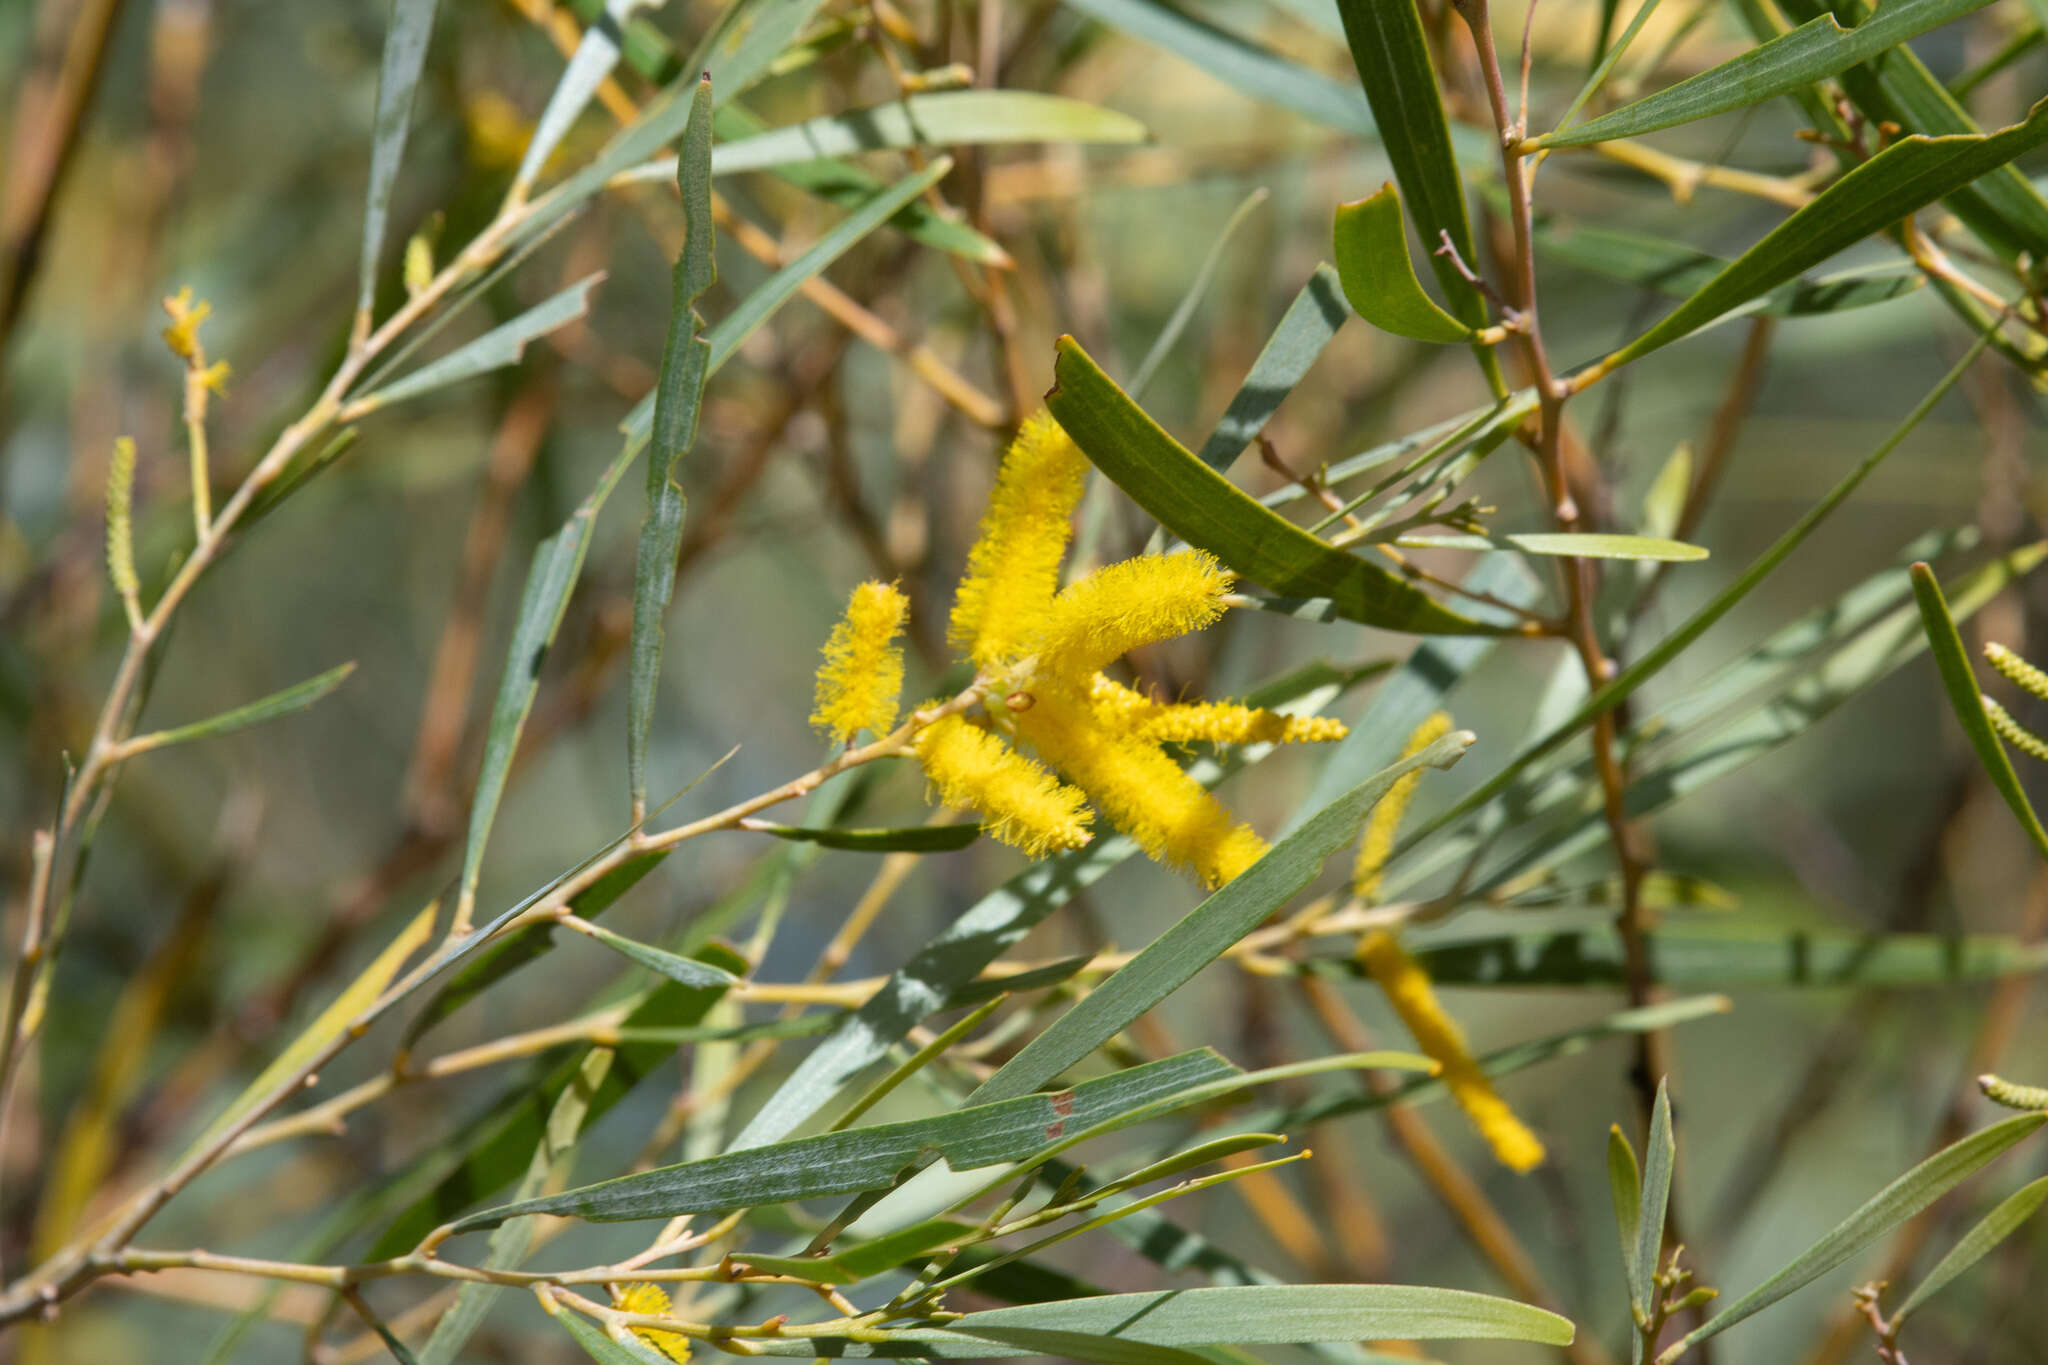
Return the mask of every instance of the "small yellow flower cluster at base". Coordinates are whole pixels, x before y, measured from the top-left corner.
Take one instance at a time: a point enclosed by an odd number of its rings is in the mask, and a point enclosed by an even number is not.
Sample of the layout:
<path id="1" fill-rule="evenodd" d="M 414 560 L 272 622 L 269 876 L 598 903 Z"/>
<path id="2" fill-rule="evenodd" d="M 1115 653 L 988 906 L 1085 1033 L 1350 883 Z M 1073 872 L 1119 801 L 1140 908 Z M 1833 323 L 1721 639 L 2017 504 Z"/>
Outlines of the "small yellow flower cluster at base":
<path id="1" fill-rule="evenodd" d="M 657 1283 L 635 1282 L 613 1290 L 614 1308 L 623 1313 L 650 1316 L 669 1316 L 671 1308 L 671 1299 Z M 649 1327 L 635 1326 L 629 1329 L 634 1335 L 671 1360 L 677 1362 L 687 1362 L 691 1357 L 692 1345 L 689 1337 L 680 1333 L 663 1331 Z"/>

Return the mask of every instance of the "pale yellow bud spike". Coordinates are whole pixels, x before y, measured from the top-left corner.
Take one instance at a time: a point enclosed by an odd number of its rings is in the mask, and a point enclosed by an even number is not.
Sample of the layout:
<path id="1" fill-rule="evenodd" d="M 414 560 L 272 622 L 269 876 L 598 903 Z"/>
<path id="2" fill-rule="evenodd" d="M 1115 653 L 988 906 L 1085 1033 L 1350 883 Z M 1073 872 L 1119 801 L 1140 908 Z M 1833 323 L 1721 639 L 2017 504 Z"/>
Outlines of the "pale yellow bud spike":
<path id="1" fill-rule="evenodd" d="M 1220 618 L 1234 576 L 1206 551 L 1188 550 L 1169 555 L 1145 555 L 1103 567 L 1060 592 L 1045 620 L 1039 646 L 1041 666 L 1082 689 L 1101 667 L 1138 646 L 1178 636 L 1205 627 Z"/>
<path id="2" fill-rule="evenodd" d="M 1367 818 L 1353 874 L 1354 892 L 1369 904 L 1377 898 L 1386 864 L 1392 854 L 1399 828 L 1423 775 L 1421 768 L 1398 778 L 1374 807 Z M 1413 757 L 1450 731 L 1451 719 L 1447 713 L 1439 711 L 1429 716 L 1409 737 L 1400 756 L 1403 760 Z"/>
<path id="3" fill-rule="evenodd" d="M 1152 742 L 1099 726 L 1085 697 L 1054 688 L 1035 694 L 1034 704 L 1016 717 L 1019 733 L 1093 800 L 1114 826 L 1133 839 L 1154 860 L 1192 872 L 1206 887 L 1220 886 L 1243 872 L 1267 850 L 1267 844 Z"/>
<path id="4" fill-rule="evenodd" d="M 106 554 L 110 579 L 123 604 L 131 629 L 140 630 L 143 624 L 139 598 L 139 582 L 133 556 L 132 503 L 137 448 L 131 438 L 121 437 L 116 441 L 108 472 L 106 491 Z"/>
<path id="5" fill-rule="evenodd" d="M 1982 697 L 1983 706 L 1994 730 L 2010 745 L 2037 760 L 2048 761 L 2048 742 L 2019 724 L 2000 704 L 1988 697 Z"/>
<path id="6" fill-rule="evenodd" d="M 614 1290 L 614 1306 L 619 1312 L 645 1316 L 666 1317 L 671 1315 L 671 1301 L 666 1291 L 656 1284 L 648 1282 L 634 1282 Z M 684 1334 L 635 1325 L 629 1329 L 635 1336 L 671 1360 L 680 1363 L 690 1360 L 692 1345 L 690 1338 Z"/>
<path id="7" fill-rule="evenodd" d="M 1984 1095 L 1995 1103 L 2010 1108 L 2029 1111 L 2048 1111 L 2048 1087 L 2022 1085 L 1988 1073 L 1978 1077 L 1978 1084 Z"/>
<path id="8" fill-rule="evenodd" d="M 1375 931 L 1361 940 L 1356 957 L 1373 977 L 1423 1052 L 1441 1065 L 1443 1081 L 1453 1097 L 1502 1163 L 1517 1172 L 1527 1172 L 1543 1162 L 1546 1154 L 1542 1142 L 1518 1118 L 1499 1095 L 1470 1052 L 1463 1030 L 1441 1005 L 1428 975 L 1388 933 Z"/>
<path id="9" fill-rule="evenodd" d="M 1026 421 L 1004 457 L 958 588 L 948 638 L 983 669 L 1025 654 L 1058 589 L 1060 567 L 1071 533 L 1071 519 L 1085 486 L 1087 460 L 1048 413 L 1040 411 Z"/>
<path id="10" fill-rule="evenodd" d="M 1996 669 L 2016 684 L 2037 697 L 2048 700 L 2048 675 L 1998 642 L 1986 643 L 1983 651 L 1986 658 Z"/>
<path id="11" fill-rule="evenodd" d="M 939 803 L 980 812 L 985 832 L 1033 857 L 1080 847 L 1088 843 L 1090 818 L 1084 794 L 1058 781 L 1050 771 L 1011 749 L 995 736 L 953 714 L 943 718 L 918 733 L 914 749 Z"/>
<path id="12" fill-rule="evenodd" d="M 901 649 L 893 643 L 908 613 L 908 598 L 893 585 L 870 581 L 858 585 L 852 593 L 843 619 L 835 626 L 822 650 L 824 661 L 817 674 L 813 725 L 841 741 L 849 740 L 864 727 L 878 736 L 889 733 L 895 722 L 905 669 Z"/>

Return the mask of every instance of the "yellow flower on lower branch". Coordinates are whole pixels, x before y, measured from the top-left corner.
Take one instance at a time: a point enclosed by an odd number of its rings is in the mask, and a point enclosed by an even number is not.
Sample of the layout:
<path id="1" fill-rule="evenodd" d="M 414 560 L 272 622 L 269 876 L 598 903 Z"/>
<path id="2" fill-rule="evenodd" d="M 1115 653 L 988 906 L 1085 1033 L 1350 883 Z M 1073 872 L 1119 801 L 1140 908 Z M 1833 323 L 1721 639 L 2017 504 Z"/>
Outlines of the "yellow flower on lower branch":
<path id="1" fill-rule="evenodd" d="M 981 813 L 984 832 L 1035 857 L 1080 847 L 1088 842 L 1090 817 L 1084 794 L 1062 783 L 1043 767 L 1013 750 L 995 736 L 955 714 L 943 718 L 918 733 L 914 750 L 939 802 Z"/>
<path id="2" fill-rule="evenodd" d="M 894 725 L 905 672 L 901 650 L 894 642 L 908 612 L 908 600 L 896 586 L 866 581 L 853 590 L 845 614 L 823 646 L 824 662 L 817 675 L 815 708 L 810 718 L 813 725 L 840 740 L 849 740 L 864 727 L 879 736 L 888 733 Z"/>
<path id="3" fill-rule="evenodd" d="M 669 1316 L 672 1302 L 667 1293 L 657 1284 L 646 1282 L 634 1282 L 614 1291 L 614 1306 L 619 1312 L 651 1316 Z M 632 1333 L 671 1360 L 677 1362 L 688 1362 L 692 1348 L 691 1339 L 680 1333 L 663 1331 L 649 1327 L 635 1326 L 629 1329 Z"/>
<path id="4" fill-rule="evenodd" d="M 1353 874 L 1354 891 L 1362 901 L 1371 902 L 1377 897 L 1386 864 L 1392 854 L 1399 827 L 1423 775 L 1419 768 L 1398 778 L 1373 808 L 1367 818 Z M 1409 737 L 1400 756 L 1402 760 L 1413 757 L 1450 731 L 1452 718 L 1439 710 L 1429 716 Z"/>
<path id="5" fill-rule="evenodd" d="M 1426 972 L 1387 933 L 1374 931 L 1361 940 L 1356 956 L 1374 978 L 1424 1053 L 1442 1065 L 1442 1078 L 1453 1097 L 1502 1163 L 1518 1172 L 1527 1172 L 1543 1162 L 1546 1153 L 1540 1139 L 1515 1115 L 1494 1088 L 1470 1052 L 1462 1029 L 1443 1007 Z"/>

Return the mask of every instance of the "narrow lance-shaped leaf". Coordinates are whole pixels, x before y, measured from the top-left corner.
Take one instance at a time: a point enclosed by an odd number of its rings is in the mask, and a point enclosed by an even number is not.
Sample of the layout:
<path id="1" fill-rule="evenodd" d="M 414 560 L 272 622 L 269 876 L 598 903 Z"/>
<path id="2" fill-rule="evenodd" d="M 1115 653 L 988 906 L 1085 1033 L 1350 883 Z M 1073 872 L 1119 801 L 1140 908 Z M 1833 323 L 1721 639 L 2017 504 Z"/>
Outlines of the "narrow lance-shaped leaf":
<path id="1" fill-rule="evenodd" d="M 335 690 L 353 673 L 356 664 L 349 662 L 243 706 L 201 721 L 133 737 L 119 746 L 122 757 L 128 757 L 174 745 L 231 733 L 276 718 L 306 710 Z"/>
<path id="2" fill-rule="evenodd" d="M 930 825 L 880 829 L 842 828 L 807 828 L 751 820 L 745 828 L 786 840 L 812 843 L 824 848 L 866 852 L 908 852 L 925 853 L 953 851 L 970 846 L 980 836 L 980 826 L 973 822 L 934 826 Z"/>
<path id="3" fill-rule="evenodd" d="M 590 291 L 605 279 L 605 272 L 597 271 L 452 352 L 379 389 L 350 400 L 345 411 L 352 419 L 519 362 L 529 342 L 588 315 Z"/>
<path id="4" fill-rule="evenodd" d="M 1253 865 L 1190 912 L 1037 1037 L 974 1092 L 969 1103 L 989 1103 L 1025 1093 L 1048 1084 L 1177 989 L 1290 900 L 1318 874 L 1328 857 L 1353 838 L 1367 813 L 1402 775 L 1429 767 L 1450 767 L 1473 741 L 1468 732 L 1456 732 L 1359 784 L 1274 846 Z"/>
<path id="5" fill-rule="evenodd" d="M 1954 1279 L 1973 1266 L 2034 1215 L 2048 1197 L 2048 1176 L 2029 1183 L 2002 1201 L 1961 1239 L 1892 1315 L 1894 1328 Z"/>
<path id="6" fill-rule="evenodd" d="M 515 192 L 522 193 L 538 176 L 552 153 L 616 66 L 621 54 L 621 37 L 635 10 L 648 7 L 656 0 L 605 0 L 601 19 L 587 27 L 555 87 L 533 133 L 514 178 Z"/>
<path id="7" fill-rule="evenodd" d="M 1709 553 L 1703 546 L 1647 536 L 1600 533 L 1516 533 L 1500 536 L 1501 541 L 1517 550 L 1533 554 L 1643 561 L 1694 562 L 1709 558 Z"/>
<path id="8" fill-rule="evenodd" d="M 1929 1205 L 1960 1182 L 2048 1122 L 2048 1114 L 2032 1114 L 2005 1120 L 1945 1147 L 1892 1182 L 1774 1276 L 1693 1330 L 1658 1358 L 1667 1363 L 1701 1341 L 1719 1333 L 1775 1303 L 1840 1264 Z"/>
<path id="9" fill-rule="evenodd" d="M 1631 1260 L 1632 1279 L 1629 1287 L 1631 1302 L 1648 1314 L 1652 1304 L 1667 1220 L 1676 1152 L 1667 1080 L 1660 1079 L 1645 1150 L 1640 1206 L 1636 1221 L 1636 1244 Z"/>
<path id="10" fill-rule="evenodd" d="M 580 933 L 632 961 L 682 985 L 696 988 L 729 987 L 738 983 L 731 973 L 709 966 L 694 958 L 681 956 L 617 934 L 594 924 L 579 921 L 571 925 Z"/>
<path id="11" fill-rule="evenodd" d="M 1619 1125 L 1610 1126 L 1607 1156 L 1607 1168 L 1611 1200 L 1615 1216 L 1620 1254 L 1633 1309 L 1640 1314 L 1646 1307 L 1635 1298 L 1638 1279 L 1638 1241 L 1641 1213 L 1642 1188 L 1640 1168 L 1633 1150 Z"/>
<path id="12" fill-rule="evenodd" d="M 360 265 L 357 304 L 360 327 L 366 327 L 374 306 L 378 262 L 386 233 L 393 189 L 407 140 L 412 105 L 431 35 L 437 0 L 393 0 L 380 69 Z"/>
<path id="13" fill-rule="evenodd" d="M 527 576 L 485 738 L 482 765 L 471 807 L 458 900 L 457 919 L 466 925 L 472 913 L 485 851 L 523 731 L 537 694 L 541 672 L 581 571 L 597 514 L 631 461 L 621 453 L 602 474 L 595 486 L 561 528 L 537 547 Z"/>
<path id="14" fill-rule="evenodd" d="M 1369 197 L 1337 208 L 1333 235 L 1334 259 L 1349 304 L 1362 318 L 1385 331 L 1416 340 L 1447 343 L 1469 340 L 1474 328 L 1445 312 L 1424 292 L 1412 268 L 1398 187 L 1390 182 Z"/>
<path id="15" fill-rule="evenodd" d="M 1225 565 L 1254 582 L 1288 596 L 1329 598 L 1339 615 L 1367 624 L 1419 633 L 1497 633 L 1501 630 L 1446 608 L 1420 590 L 1361 558 L 1333 548 L 1267 509 L 1185 449 L 1109 379 L 1071 337 L 1061 337 L 1055 364 L 1055 386 L 1046 399 L 1052 414 L 1090 460 L 1175 535 L 1218 556 Z"/>
<path id="16" fill-rule="evenodd" d="M 1991 134 L 1905 137 L 1853 169 L 1777 227 L 1649 330 L 1597 364 L 1602 373 L 1637 359 L 1685 335 L 1868 236 L 1881 231 L 1992 170 L 2048 141 L 2048 98 L 2035 105 L 2026 120 Z"/>
<path id="17" fill-rule="evenodd" d="M 1988 777 L 2041 855 L 2048 858 L 2048 836 L 2019 781 L 2004 746 L 1992 726 L 1964 646 L 1937 580 L 1926 563 L 1916 563 L 1911 569 L 1912 582 L 1929 646 L 1953 711 Z"/>
<path id="18" fill-rule="evenodd" d="M 1470 328 L 1484 327 L 1489 320 L 1486 305 L 1478 290 L 1447 257 L 1435 254 L 1436 246 L 1446 239 L 1469 266 L 1478 260 L 1449 127 L 1416 0 L 1336 0 L 1349 47 L 1377 123 L 1384 152 L 1392 164 L 1406 204 L 1426 248 L 1451 313 Z M 1497 395 L 1505 395 L 1506 387 L 1490 349 L 1480 348 L 1476 352 Z"/>
<path id="19" fill-rule="evenodd" d="M 1201 463 L 1222 474 L 1264 427 L 1314 363 L 1348 318 L 1338 272 L 1327 264 L 1320 265 L 1289 306 L 1198 455 Z"/>
<path id="20" fill-rule="evenodd" d="M 457 1222 L 458 1231 L 493 1226 L 509 1217 L 542 1212 L 602 1222 L 671 1217 L 686 1212 L 719 1212 L 823 1195 L 851 1194 L 888 1185 L 904 1167 L 925 1154 L 937 1154 L 961 1171 L 1021 1159 L 1046 1145 L 1048 1130 L 1086 1127 L 1237 1071 L 1211 1051 L 1201 1050 L 1133 1068 L 1053 1094 L 1024 1095 L 999 1103 L 972 1104 L 951 1114 L 818 1135 L 659 1168 L 533 1200 L 482 1211 Z"/>
<path id="21" fill-rule="evenodd" d="M 1652 95 L 1574 127 L 1545 134 L 1529 141 L 1532 148 L 1566 147 L 1640 135 L 1744 107 L 1802 88 L 1878 55 L 1922 33 L 1984 7 L 1990 0 L 1887 0 L 1874 15 L 1846 31 L 1832 14 L 1823 16 Z"/>
<path id="22" fill-rule="evenodd" d="M 1199 304 L 1213 282 L 1232 240 L 1238 231 L 1270 197 L 1266 188 L 1260 185 L 1247 194 L 1214 237 L 1203 261 L 1189 281 L 1178 303 L 1130 379 L 1129 390 L 1135 398 L 1141 396 L 1185 331 Z"/>
<path id="23" fill-rule="evenodd" d="M 710 206 L 711 86 L 708 78 L 697 85 L 677 171 L 687 231 L 683 251 L 674 268 L 669 328 L 653 404 L 652 442 L 648 468 L 648 510 L 637 549 L 628 690 L 628 760 L 630 796 L 636 815 L 645 807 L 647 750 L 663 652 L 665 614 L 672 596 L 676 556 L 680 546 L 684 501 L 675 473 L 677 463 L 693 446 L 712 352 L 695 305 L 716 279 L 713 225 Z"/>

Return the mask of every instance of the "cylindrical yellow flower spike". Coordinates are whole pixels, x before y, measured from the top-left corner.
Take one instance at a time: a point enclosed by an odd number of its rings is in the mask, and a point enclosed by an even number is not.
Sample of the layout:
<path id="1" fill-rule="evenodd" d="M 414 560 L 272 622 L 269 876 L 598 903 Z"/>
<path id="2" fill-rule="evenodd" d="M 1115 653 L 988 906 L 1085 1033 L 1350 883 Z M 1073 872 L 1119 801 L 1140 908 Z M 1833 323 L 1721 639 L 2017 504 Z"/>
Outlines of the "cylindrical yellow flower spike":
<path id="1" fill-rule="evenodd" d="M 669 1316 L 672 1300 L 659 1285 L 648 1282 L 634 1282 L 614 1291 L 614 1306 L 619 1312 L 651 1316 Z M 691 1340 L 687 1335 L 641 1326 L 635 1326 L 630 1329 L 634 1335 L 671 1360 L 680 1363 L 690 1360 L 692 1346 Z"/>
<path id="2" fill-rule="evenodd" d="M 823 649 L 824 661 L 818 672 L 812 724 L 841 741 L 849 740 L 864 727 L 878 736 L 888 733 L 894 725 L 905 671 L 901 650 L 894 642 L 907 614 L 908 600 L 896 586 L 867 581 L 854 589 L 844 616 L 834 628 Z"/>
<path id="3" fill-rule="evenodd" d="M 1268 845 L 1152 742 L 1101 725 L 1085 699 L 1055 687 L 1036 693 L 1033 707 L 1017 716 L 1018 732 L 1094 801 L 1110 822 L 1140 845 L 1154 859 L 1192 872 L 1208 887 L 1217 887 L 1233 879 L 1264 854 Z"/>
<path id="4" fill-rule="evenodd" d="M 2038 697 L 2048 700 L 2048 675 L 2003 645 L 1992 641 L 1984 646 L 1984 656 L 1996 669 L 2022 688 Z"/>
<path id="5" fill-rule="evenodd" d="M 1025 654 L 1058 589 L 1060 567 L 1071 532 L 1071 519 L 1085 486 L 1087 460 L 1050 415 L 1042 411 L 1027 420 L 1005 455 L 958 588 L 948 638 L 983 669 Z"/>
<path id="6" fill-rule="evenodd" d="M 1011 749 L 995 736 L 956 715 L 943 718 L 918 733 L 915 751 L 939 802 L 980 812 L 986 833 L 1035 857 L 1080 847 L 1088 842 L 1091 817 L 1082 793 L 1062 783 L 1047 769 Z"/>
<path id="7" fill-rule="evenodd" d="M 1392 853 L 1399 827 L 1423 774 L 1420 768 L 1396 780 L 1370 812 L 1366 822 L 1353 875 L 1354 890 L 1361 900 L 1372 902 L 1378 894 L 1385 865 Z M 1452 718 L 1440 711 L 1432 714 L 1411 734 L 1400 756 L 1404 760 L 1414 756 L 1449 732 Z"/>
<path id="8" fill-rule="evenodd" d="M 1997 702 L 1987 696 L 1981 698 L 1985 712 L 1994 730 L 2009 744 L 2037 760 L 2048 761 L 2048 742 L 2021 725 Z"/>
<path id="9" fill-rule="evenodd" d="M 1375 931 L 1361 940 L 1356 955 L 1375 979 L 1423 1052 L 1441 1064 L 1442 1078 L 1453 1097 L 1503 1164 L 1520 1173 L 1529 1171 L 1546 1159 L 1542 1142 L 1512 1112 L 1471 1055 L 1462 1029 L 1441 1006 L 1428 975 L 1388 933 Z"/>
<path id="10" fill-rule="evenodd" d="M 1091 683 L 1091 702 L 1104 722 L 1128 734 L 1161 742 L 1183 743 L 1197 741 L 1225 744 L 1324 742 L 1343 738 L 1348 730 L 1342 721 L 1329 717 L 1299 717 L 1233 703 L 1158 703 L 1098 673 Z"/>
<path id="11" fill-rule="evenodd" d="M 2005 1107 L 2028 1111 L 2048 1111 L 2048 1087 L 2022 1085 L 1988 1073 L 1977 1077 L 1980 1089 L 1987 1098 Z"/>
<path id="12" fill-rule="evenodd" d="M 1169 555 L 1145 555 L 1103 567 L 1065 589 L 1054 600 L 1038 644 L 1040 665 L 1084 693 L 1094 675 L 1106 664 L 1138 646 L 1188 633 L 1213 623 L 1224 611 L 1222 599 L 1235 577 L 1206 551 L 1188 550 Z"/>

